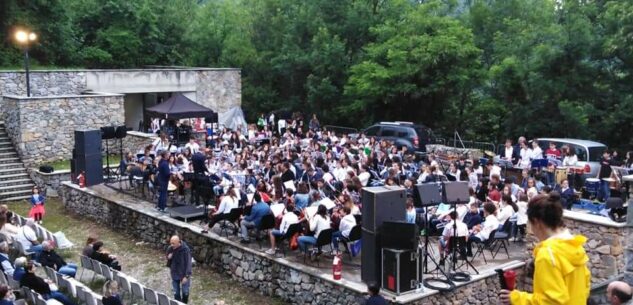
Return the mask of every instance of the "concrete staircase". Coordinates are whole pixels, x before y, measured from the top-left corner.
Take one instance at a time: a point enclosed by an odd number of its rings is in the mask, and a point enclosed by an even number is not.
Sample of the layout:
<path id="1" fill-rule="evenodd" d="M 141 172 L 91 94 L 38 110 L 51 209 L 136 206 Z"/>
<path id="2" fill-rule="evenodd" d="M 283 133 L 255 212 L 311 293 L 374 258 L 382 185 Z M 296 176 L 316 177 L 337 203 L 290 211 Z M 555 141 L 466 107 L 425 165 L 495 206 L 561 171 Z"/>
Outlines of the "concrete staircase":
<path id="1" fill-rule="evenodd" d="M 18 155 L 5 129 L 4 122 L 0 122 L 0 202 L 22 200 L 30 197 L 34 184 Z"/>

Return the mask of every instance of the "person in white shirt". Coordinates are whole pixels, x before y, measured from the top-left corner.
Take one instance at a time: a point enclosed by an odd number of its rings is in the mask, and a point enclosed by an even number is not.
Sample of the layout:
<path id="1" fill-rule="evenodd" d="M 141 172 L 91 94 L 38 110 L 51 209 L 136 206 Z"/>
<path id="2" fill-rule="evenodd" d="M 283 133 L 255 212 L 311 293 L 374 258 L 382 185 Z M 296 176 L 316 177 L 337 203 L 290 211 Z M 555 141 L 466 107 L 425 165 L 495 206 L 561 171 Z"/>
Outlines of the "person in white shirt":
<path id="1" fill-rule="evenodd" d="M 337 252 L 340 250 L 338 245 L 341 239 L 348 238 L 351 231 L 354 226 L 356 226 L 356 220 L 349 207 L 343 207 L 342 211 L 345 216 L 341 220 L 339 226 L 339 231 L 333 232 L 332 239 L 333 249 Z"/>
<path id="2" fill-rule="evenodd" d="M 168 150 L 170 146 L 169 139 L 166 133 L 162 132 L 160 135 L 160 137 L 153 142 L 153 150 L 157 153 L 164 150 Z"/>
<path id="3" fill-rule="evenodd" d="M 37 262 L 43 250 L 42 245 L 38 242 L 37 236 L 35 232 L 35 224 L 34 220 L 29 218 L 24 226 L 21 227 L 16 235 L 16 241 L 20 243 L 26 251 L 34 253 L 34 258 Z"/>
<path id="4" fill-rule="evenodd" d="M 529 168 L 531 164 L 531 159 L 530 161 L 531 154 L 531 150 L 530 150 L 525 142 L 521 142 L 523 143 L 520 143 L 520 153 L 519 151 L 520 158 L 518 163 L 518 167 L 524 169 Z"/>
<path id="5" fill-rule="evenodd" d="M 209 229 L 213 227 L 219 221 L 227 219 L 232 209 L 239 207 L 239 199 L 234 188 L 231 185 L 227 190 L 225 195 L 222 199 L 218 208 L 210 213 L 209 218 L 210 218 L 209 222 L 202 231 L 202 233 L 207 233 Z"/>
<path id="6" fill-rule="evenodd" d="M 367 165 L 363 164 L 359 167 L 359 173 L 358 177 L 361 182 L 362 186 L 367 186 L 367 184 L 371 176 L 370 172 L 369 174 L 369 169 Z"/>
<path id="7" fill-rule="evenodd" d="M 485 219 L 483 224 L 474 227 L 472 232 L 468 239 L 467 244 L 467 255 L 472 257 L 472 242 L 484 242 L 490 238 L 491 231 L 497 230 L 499 226 L 499 222 L 496 216 L 497 209 L 495 205 L 490 202 L 484 203 L 484 213 Z"/>
<path id="8" fill-rule="evenodd" d="M 469 166 L 465 168 L 468 176 L 468 186 L 474 190 L 478 188 L 477 187 L 479 183 L 477 174 L 474 171 L 472 167 L 473 166 Z"/>
<path id="9" fill-rule="evenodd" d="M 567 167 L 573 167 L 577 166 L 578 160 L 577 156 L 575 153 L 575 151 L 568 146 L 562 146 L 562 151 L 564 155 L 562 166 Z"/>
<path id="10" fill-rule="evenodd" d="M 316 245 L 318 238 L 322 231 L 330 228 L 330 219 L 327 213 L 327 208 L 322 204 L 317 207 L 317 213 L 313 216 L 308 214 L 306 210 L 304 213 L 305 217 L 304 220 L 308 222 L 310 231 L 315 233 L 313 236 L 309 236 L 305 235 L 298 238 L 298 244 L 301 251 L 303 252 L 307 251 L 307 245 Z M 313 253 L 310 254 L 312 257 Z"/>
<path id="11" fill-rule="evenodd" d="M 285 119 L 279 119 L 278 122 L 277 126 L 279 134 L 279 135 L 283 135 L 286 131 L 287 123 Z"/>
<path id="12" fill-rule="evenodd" d="M 450 239 L 454 237 L 456 232 L 456 237 L 464 237 L 468 238 L 469 232 L 466 224 L 461 221 L 460 219 L 456 219 L 458 215 L 453 210 L 449 214 L 450 220 L 445 226 L 441 237 L 439 241 L 439 248 L 441 257 L 440 261 L 440 265 L 443 265 L 444 258 L 448 253 L 448 247 Z M 457 230 L 455 232 L 455 226 Z"/>
<path id="13" fill-rule="evenodd" d="M 185 148 L 189 148 L 192 154 L 194 154 L 200 151 L 200 147 L 198 143 L 195 142 L 195 136 L 190 136 L 189 142 L 185 145 Z"/>
<path id="14" fill-rule="evenodd" d="M 505 194 L 502 196 L 502 200 L 501 202 L 499 211 L 497 214 L 497 218 L 501 226 L 507 221 L 511 218 L 518 209 L 514 203 L 512 198 L 509 194 Z"/>
<path id="15" fill-rule="evenodd" d="M 526 193 L 519 193 L 519 200 L 517 203 L 518 210 L 516 214 L 517 216 L 516 228 L 515 237 L 516 240 L 522 240 L 525 236 L 526 231 L 526 227 L 528 220 L 527 214 L 528 200 Z"/>
<path id="16" fill-rule="evenodd" d="M 298 223 L 298 216 L 294 213 L 295 207 L 294 202 L 289 201 L 286 205 L 282 219 L 280 224 L 279 229 L 274 229 L 269 231 L 269 238 L 271 246 L 269 250 L 265 251 L 266 254 L 273 255 L 276 253 L 276 238 L 283 236 L 287 233 L 290 226 L 294 224 Z"/>
<path id="17" fill-rule="evenodd" d="M 541 148 L 538 143 L 537 139 L 534 139 L 532 142 L 532 149 L 530 152 L 530 158 L 531 162 L 532 160 L 543 159 L 543 152 Z"/>

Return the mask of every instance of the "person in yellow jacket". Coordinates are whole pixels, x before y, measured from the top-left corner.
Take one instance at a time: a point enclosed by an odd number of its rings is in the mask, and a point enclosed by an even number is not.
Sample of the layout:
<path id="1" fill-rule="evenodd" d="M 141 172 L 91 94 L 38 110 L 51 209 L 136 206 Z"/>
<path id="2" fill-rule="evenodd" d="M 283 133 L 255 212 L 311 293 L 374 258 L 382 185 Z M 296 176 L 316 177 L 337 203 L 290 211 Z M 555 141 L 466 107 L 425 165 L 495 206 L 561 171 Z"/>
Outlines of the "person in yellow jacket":
<path id="1" fill-rule="evenodd" d="M 529 202 L 527 213 L 531 230 L 540 242 L 534 249 L 534 260 L 535 268 L 533 282 L 533 293 L 515 290 L 511 291 L 505 290 L 500 291 L 499 297 L 502 304 L 521 305 L 585 305 L 590 294 L 590 272 L 587 267 L 588 257 L 583 247 L 587 238 L 581 235 L 572 235 L 564 225 L 562 217 L 563 211 L 559 193 L 553 192 L 548 195 L 538 195 Z"/>

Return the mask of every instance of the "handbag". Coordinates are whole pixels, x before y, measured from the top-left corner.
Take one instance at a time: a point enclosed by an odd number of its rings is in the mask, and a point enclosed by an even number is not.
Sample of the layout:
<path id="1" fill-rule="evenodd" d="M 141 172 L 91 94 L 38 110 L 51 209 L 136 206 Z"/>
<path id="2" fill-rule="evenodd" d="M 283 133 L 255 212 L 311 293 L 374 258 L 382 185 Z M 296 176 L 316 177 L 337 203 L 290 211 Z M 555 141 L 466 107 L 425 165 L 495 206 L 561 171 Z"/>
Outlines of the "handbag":
<path id="1" fill-rule="evenodd" d="M 294 250 L 298 249 L 298 238 L 299 234 L 298 233 L 294 233 L 296 234 L 293 234 L 290 240 L 290 241 L 289 245 L 290 249 L 294 251 Z"/>

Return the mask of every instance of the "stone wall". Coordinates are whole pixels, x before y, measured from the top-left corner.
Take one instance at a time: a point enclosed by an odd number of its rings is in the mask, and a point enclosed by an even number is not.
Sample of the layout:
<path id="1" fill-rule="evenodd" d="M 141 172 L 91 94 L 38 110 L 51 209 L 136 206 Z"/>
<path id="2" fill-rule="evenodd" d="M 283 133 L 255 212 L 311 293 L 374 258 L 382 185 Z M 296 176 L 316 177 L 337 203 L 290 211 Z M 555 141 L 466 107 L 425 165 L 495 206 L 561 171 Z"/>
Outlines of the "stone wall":
<path id="1" fill-rule="evenodd" d="M 58 160 L 67 160 L 72 158 L 72 151 L 74 144 L 74 130 L 91 129 L 98 129 L 102 126 L 119 125 L 124 123 L 123 104 L 123 96 L 116 94 L 104 94 L 100 95 L 84 95 L 53 97 L 38 97 L 32 98 L 9 96 L 5 96 L 5 126 L 20 156 L 27 167 L 32 167 L 42 163 Z"/>
<path id="2" fill-rule="evenodd" d="M 128 131 L 126 136 L 123 140 L 123 153 L 131 152 L 135 154 L 140 150 L 142 150 L 146 146 L 153 143 L 153 141 L 157 138 L 156 135 L 139 132 L 133 131 Z M 116 146 L 118 150 L 118 143 Z"/>
<path id="3" fill-rule="evenodd" d="M 62 182 L 71 180 L 71 174 L 70 170 L 57 170 L 51 173 L 44 173 L 35 168 L 31 168 L 28 170 L 31 178 L 36 185 L 41 189 L 48 187 L 55 190 L 58 190 Z"/>
<path id="4" fill-rule="evenodd" d="M 59 95 L 75 95 L 79 94 L 86 89 L 86 74 L 82 71 L 30 71 L 30 78 L 31 96 L 35 97 Z M 26 96 L 26 76 L 25 72 L 15 71 L 10 72 L 0 72 L 0 96 L 7 95 L 22 96 Z"/>
<path id="5" fill-rule="evenodd" d="M 118 195 L 116 200 L 106 198 L 90 188 L 80 189 L 75 185 L 63 182 L 59 192 L 66 210 L 109 226 L 119 232 L 129 234 L 161 249 L 166 247 L 168 238 L 173 234 L 179 234 L 191 245 L 194 258 L 200 264 L 227 275 L 242 285 L 249 287 L 264 295 L 277 296 L 291 304 L 319 304 L 356 305 L 364 296 L 365 288 L 364 284 L 343 280 L 339 282 L 333 280 L 329 272 L 303 265 L 292 263 L 285 259 L 271 257 L 259 251 L 243 247 L 238 243 L 213 234 L 203 235 L 198 227 L 171 218 L 163 214 L 159 214 L 136 200 L 126 200 Z M 458 287 L 455 291 L 441 294 L 436 291 L 428 290 L 415 298 L 410 294 L 399 297 L 397 301 L 392 300 L 390 304 L 443 304 L 496 304 L 498 281 L 496 275 L 490 270 L 472 282 Z M 523 264 L 515 262 L 510 268 L 515 268 L 519 274 L 519 288 L 522 288 Z"/>
<path id="6" fill-rule="evenodd" d="M 196 102 L 210 108 L 219 113 L 223 113 L 235 106 L 241 106 L 241 74 L 239 70 L 229 69 L 224 70 L 197 71 L 196 94 Z"/>

